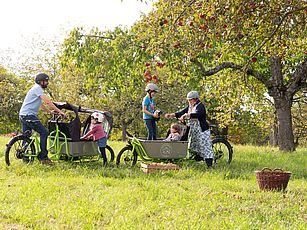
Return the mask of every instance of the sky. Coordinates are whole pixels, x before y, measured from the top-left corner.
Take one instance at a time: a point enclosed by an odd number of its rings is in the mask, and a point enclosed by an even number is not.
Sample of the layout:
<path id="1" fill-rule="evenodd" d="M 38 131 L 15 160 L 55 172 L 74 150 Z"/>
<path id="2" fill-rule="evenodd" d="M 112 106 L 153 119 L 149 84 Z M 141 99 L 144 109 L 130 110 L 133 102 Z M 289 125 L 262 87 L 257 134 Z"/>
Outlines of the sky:
<path id="1" fill-rule="evenodd" d="M 130 26 L 139 19 L 142 13 L 147 14 L 151 9 L 152 5 L 152 1 L 148 0 L 147 3 L 135 0 L 2 0 L 0 3 L 0 65 L 9 59 L 5 58 L 9 55 L 12 63 L 18 61 L 18 56 L 26 53 L 33 42 L 41 38 L 47 41 L 61 41 L 68 33 L 73 28 L 82 26 L 88 29 L 93 27 L 97 27 L 101 30 L 113 29 L 117 25 Z"/>

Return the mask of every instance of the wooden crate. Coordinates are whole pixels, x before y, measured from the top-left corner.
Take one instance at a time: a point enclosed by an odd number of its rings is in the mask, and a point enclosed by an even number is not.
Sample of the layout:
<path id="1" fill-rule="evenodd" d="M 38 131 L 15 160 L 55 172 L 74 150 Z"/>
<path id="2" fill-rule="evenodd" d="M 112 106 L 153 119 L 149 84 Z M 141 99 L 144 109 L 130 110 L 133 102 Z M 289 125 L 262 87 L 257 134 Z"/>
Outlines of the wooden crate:
<path id="1" fill-rule="evenodd" d="M 179 170 L 181 168 L 177 165 L 172 163 L 141 163 L 141 170 L 145 173 L 151 173 L 161 171 L 175 170 Z"/>

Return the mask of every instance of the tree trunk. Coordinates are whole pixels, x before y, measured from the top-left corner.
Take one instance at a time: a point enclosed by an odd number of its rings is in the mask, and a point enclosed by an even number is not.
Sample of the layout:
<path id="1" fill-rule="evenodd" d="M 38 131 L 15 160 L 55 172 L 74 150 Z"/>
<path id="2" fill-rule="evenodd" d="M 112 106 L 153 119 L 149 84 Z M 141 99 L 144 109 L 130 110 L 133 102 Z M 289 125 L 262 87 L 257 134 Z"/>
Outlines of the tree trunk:
<path id="1" fill-rule="evenodd" d="M 274 105 L 276 110 L 278 130 L 278 145 L 280 150 L 285 151 L 295 151 L 294 142 L 294 137 L 292 127 L 292 117 L 291 110 L 293 98 L 293 92 L 288 92 L 287 87 L 284 85 L 283 80 L 282 67 L 281 58 L 277 56 L 272 56 L 270 60 L 271 76 L 269 83 L 268 91 L 269 95 L 274 98 Z"/>
<path id="2" fill-rule="evenodd" d="M 124 124 L 122 121 L 122 140 L 125 141 L 127 140 L 127 131 L 126 133 L 127 128 L 127 124 Z"/>
<path id="3" fill-rule="evenodd" d="M 292 126 L 292 117 L 291 110 L 292 100 L 288 98 L 280 98 L 275 100 L 275 107 L 277 112 L 278 128 L 278 145 L 280 150 L 283 151 L 295 151 L 294 138 Z"/>
<path id="4" fill-rule="evenodd" d="M 274 115 L 274 120 L 270 127 L 270 145 L 274 147 L 277 147 L 278 145 L 278 125 L 276 116 L 276 112 Z"/>

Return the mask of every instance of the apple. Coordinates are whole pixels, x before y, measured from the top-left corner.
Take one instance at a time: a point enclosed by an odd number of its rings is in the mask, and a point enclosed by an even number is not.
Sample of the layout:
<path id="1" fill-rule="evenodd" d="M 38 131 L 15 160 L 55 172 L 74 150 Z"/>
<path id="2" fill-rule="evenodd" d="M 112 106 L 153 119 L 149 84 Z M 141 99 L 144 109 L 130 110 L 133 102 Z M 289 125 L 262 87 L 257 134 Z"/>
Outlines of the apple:
<path id="1" fill-rule="evenodd" d="M 150 66 L 150 63 L 146 62 L 145 65 L 146 67 Z"/>
<path id="2" fill-rule="evenodd" d="M 167 19 L 162 19 L 164 20 L 160 21 L 159 25 L 160 23 L 160 26 L 166 25 L 168 22 L 168 20 Z"/>
<path id="3" fill-rule="evenodd" d="M 154 76 L 153 74 L 152 79 L 157 80 L 157 76 L 155 74 Z"/>
<path id="4" fill-rule="evenodd" d="M 205 18 L 205 14 L 201 13 L 197 16 L 200 16 L 198 17 L 202 19 Z"/>
<path id="5" fill-rule="evenodd" d="M 180 46 L 180 41 L 177 41 L 174 45 L 175 48 L 179 48 Z"/>
<path id="6" fill-rule="evenodd" d="M 211 16 L 210 19 L 210 20 L 215 21 L 216 19 L 216 17 L 215 16 Z"/>
<path id="7" fill-rule="evenodd" d="M 146 77 L 147 75 L 147 77 L 151 75 L 151 73 L 148 69 L 146 72 L 145 70 L 144 76 Z"/>
<path id="8" fill-rule="evenodd" d="M 208 48 L 212 48 L 212 44 L 210 43 L 209 43 L 205 46 Z"/>
<path id="9" fill-rule="evenodd" d="M 179 21 L 178 24 L 179 26 L 183 26 L 183 22 L 181 21 Z"/>
<path id="10" fill-rule="evenodd" d="M 166 63 L 161 62 L 157 62 L 156 65 L 161 68 L 163 68 L 165 64 Z"/>
<path id="11" fill-rule="evenodd" d="M 257 58 L 256 57 L 252 57 L 251 61 L 255 63 L 257 60 Z"/>
<path id="12" fill-rule="evenodd" d="M 208 30 L 208 26 L 205 24 L 201 25 L 200 24 L 199 29 L 205 30 L 204 31 L 206 32 Z"/>

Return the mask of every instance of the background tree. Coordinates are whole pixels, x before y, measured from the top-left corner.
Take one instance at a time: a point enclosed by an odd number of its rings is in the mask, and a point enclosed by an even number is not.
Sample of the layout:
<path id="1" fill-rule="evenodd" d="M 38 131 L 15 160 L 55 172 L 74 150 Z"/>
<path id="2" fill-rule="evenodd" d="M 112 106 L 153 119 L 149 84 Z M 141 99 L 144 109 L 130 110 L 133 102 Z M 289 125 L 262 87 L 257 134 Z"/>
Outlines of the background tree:
<path id="1" fill-rule="evenodd" d="M 61 59 L 61 77 L 58 81 L 62 88 L 59 97 L 62 98 L 68 97 L 72 100 L 83 105 L 101 109 L 103 108 L 112 112 L 115 124 L 114 125 L 122 130 L 122 138 L 125 139 L 127 129 L 139 135 L 145 135 L 145 126 L 143 125 L 141 107 L 142 100 L 146 93 L 144 90 L 147 83 L 153 82 L 159 85 L 160 91 L 157 97 L 157 107 L 165 111 L 171 111 L 178 110 L 179 106 L 177 98 L 178 92 L 182 91 L 183 82 L 177 79 L 169 80 L 169 74 L 171 70 L 164 68 L 165 64 L 158 57 L 146 52 L 142 42 L 138 40 L 135 34 L 124 28 L 117 27 L 114 31 L 109 31 L 103 32 L 93 28 L 88 35 L 81 28 L 73 30 L 68 38 L 64 41 Z M 169 124 L 162 124 L 160 127 L 161 133 L 165 131 Z M 170 101 L 175 102 L 170 104 Z"/>
<path id="2" fill-rule="evenodd" d="M 0 132 L 1 134 L 20 130 L 19 127 L 20 126 L 18 116 L 19 110 L 23 101 L 25 93 L 22 89 L 24 84 L 23 80 L 10 73 L 0 65 L 0 102 L 1 106 L 0 113 Z"/>
<path id="3" fill-rule="evenodd" d="M 62 74 L 61 84 L 66 89 L 70 89 L 71 93 L 66 90 L 62 90 L 61 98 L 66 94 L 70 94 L 70 98 L 77 103 L 99 109 L 104 109 L 112 112 L 115 124 L 114 125 L 121 128 L 124 136 L 128 125 L 135 124 L 132 126 L 137 126 L 139 119 L 138 119 L 141 107 L 139 103 L 143 94 L 141 90 L 144 80 L 138 68 L 131 68 L 138 63 L 134 61 L 139 58 L 134 55 L 134 49 L 135 45 L 127 30 L 119 27 L 111 31 L 103 32 L 93 28 L 88 35 L 81 29 L 76 28 L 65 41 L 61 58 Z M 66 84 L 71 84 L 71 88 Z"/>

